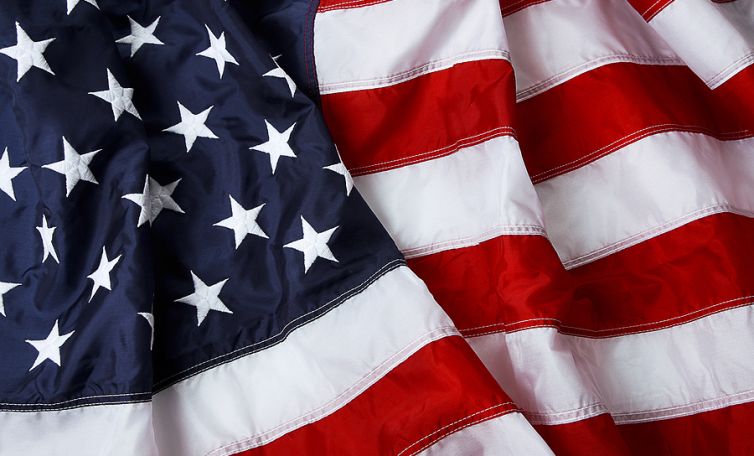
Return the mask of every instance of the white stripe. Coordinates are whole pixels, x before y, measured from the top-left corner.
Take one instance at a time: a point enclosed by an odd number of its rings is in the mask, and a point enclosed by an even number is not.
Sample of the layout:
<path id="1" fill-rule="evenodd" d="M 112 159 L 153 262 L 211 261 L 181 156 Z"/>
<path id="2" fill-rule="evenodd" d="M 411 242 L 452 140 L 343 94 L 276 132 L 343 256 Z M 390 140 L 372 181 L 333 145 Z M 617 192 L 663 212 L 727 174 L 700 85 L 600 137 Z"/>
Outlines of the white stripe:
<path id="1" fill-rule="evenodd" d="M 499 3 L 495 0 L 393 0 L 388 2 L 362 7 L 327 11 L 316 14 L 314 29 L 314 48 L 321 94 L 388 86 L 463 62 L 484 59 L 507 58 L 507 45 L 500 15 Z"/>
<path id="2" fill-rule="evenodd" d="M 727 3 L 717 3 L 707 0 L 679 0 L 671 3 L 653 18 L 650 23 L 691 69 L 713 89 L 719 86 L 740 71 L 754 62 L 754 1 L 744 0 Z"/>
<path id="3" fill-rule="evenodd" d="M 54 411 L 32 412 L 0 412 L 0 454 L 24 456 L 73 455 L 80 456 L 121 455 L 125 456 L 138 455 L 148 456 L 157 454 L 152 425 L 152 405 L 148 403 L 133 403 L 82 407 Z"/>
<path id="4" fill-rule="evenodd" d="M 578 420 L 604 411 L 603 403 L 618 424 L 642 422 L 683 416 L 754 400 L 754 310 L 748 306 L 711 315 L 687 324 L 649 332 L 600 339 L 563 335 L 553 328 L 535 328 L 508 334 L 498 333 L 469 339 L 469 343 L 514 401 L 525 410 L 532 423 L 555 424 Z"/>
<path id="5" fill-rule="evenodd" d="M 683 63 L 660 37 L 632 8 L 626 0 L 553 0 L 526 8 L 503 18 L 510 46 L 511 60 L 515 70 L 518 101 L 524 100 L 597 67 L 618 62 L 664 65 Z"/>
<path id="6" fill-rule="evenodd" d="M 723 141 L 698 133 L 670 132 L 649 136 L 583 167 L 540 183 L 535 187 L 542 203 L 548 236 L 566 267 L 572 268 L 603 257 L 702 217 L 719 212 L 731 212 L 754 217 L 754 139 Z"/>
<path id="7" fill-rule="evenodd" d="M 528 177 L 516 140 L 509 136 L 501 136 L 461 150 L 451 155 L 399 168 L 354 178 L 357 187 L 404 254 L 409 257 L 473 245 L 501 234 L 543 234 L 537 196 Z"/>
<path id="8" fill-rule="evenodd" d="M 284 342 L 264 350 L 206 371 L 157 394 L 154 399 L 156 432 L 161 455 L 229 455 L 262 445 L 304 425 L 327 416 L 343 406 L 427 343 L 457 333 L 446 315 L 434 301 L 422 282 L 406 267 L 399 267 L 378 279 L 365 290 L 318 319 L 292 332 Z"/>
<path id="9" fill-rule="evenodd" d="M 550 449 L 521 414 L 517 413 L 508 413 L 508 414 L 489 420 L 480 423 L 451 434 L 418 454 L 420 456 L 439 456 L 464 455 L 485 456 L 554 455 Z"/>

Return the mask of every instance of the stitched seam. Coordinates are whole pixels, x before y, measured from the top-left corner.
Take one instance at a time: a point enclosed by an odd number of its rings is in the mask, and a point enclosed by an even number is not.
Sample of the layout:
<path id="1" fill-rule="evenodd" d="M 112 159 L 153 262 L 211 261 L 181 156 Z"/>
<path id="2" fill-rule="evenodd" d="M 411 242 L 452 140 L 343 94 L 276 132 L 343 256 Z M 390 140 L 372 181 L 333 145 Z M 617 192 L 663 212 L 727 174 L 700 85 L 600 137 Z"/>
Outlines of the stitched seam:
<path id="1" fill-rule="evenodd" d="M 0 415 L 5 412 L 20 412 L 24 413 L 45 412 L 65 411 L 66 410 L 78 409 L 86 407 L 93 407 L 117 405 L 122 405 L 142 403 L 147 403 L 151 402 L 151 399 L 143 399 L 145 400 L 122 401 L 99 403 L 92 403 L 73 406 L 53 408 L 47 408 L 40 410 L 16 409 L 4 409 L 0 410 Z"/>
<path id="2" fill-rule="evenodd" d="M 410 448 L 416 445 L 420 442 L 429 438 L 434 435 L 439 433 L 446 429 L 454 426 L 473 417 L 493 409 L 501 407 L 507 405 L 514 405 L 514 403 L 509 401 L 509 402 L 500 403 L 476 412 L 470 415 L 468 415 L 453 422 L 440 428 L 429 434 L 417 440 L 400 451 L 396 456 L 400 456 L 404 453 Z"/>
<path id="3" fill-rule="evenodd" d="M 357 8 L 364 7 L 387 2 L 391 0 L 373 0 L 364 4 L 364 0 L 352 0 L 338 3 L 323 7 L 318 8 L 317 12 L 322 13 L 334 10 L 347 9 Z"/>
<path id="4" fill-rule="evenodd" d="M 701 126 L 685 125 L 668 123 L 649 126 L 628 134 L 598 149 L 571 161 L 538 173 L 532 176 L 533 181 L 539 182 L 574 169 L 582 165 L 596 160 L 630 144 L 634 143 L 646 137 L 661 133 L 677 131 L 699 133 L 714 137 L 721 140 L 740 140 L 754 135 L 754 131 L 748 129 L 729 132 L 718 133 L 708 128 Z"/>
<path id="5" fill-rule="evenodd" d="M 673 2 L 672 0 L 664 4 L 659 4 L 664 0 L 657 0 L 644 11 L 640 14 L 645 20 L 647 22 L 651 21 L 657 14 L 663 10 Z M 656 10 L 652 12 L 650 11 L 656 8 Z"/>
<path id="6" fill-rule="evenodd" d="M 426 255 L 437 252 L 466 246 L 475 245 L 503 234 L 508 234 L 513 235 L 517 234 L 528 235 L 538 235 L 546 237 L 546 233 L 543 227 L 536 225 L 498 225 L 479 234 L 437 242 L 418 247 L 414 247 L 407 249 L 401 251 L 406 258 L 413 258 Z"/>
<path id="7" fill-rule="evenodd" d="M 460 336 L 455 326 L 443 326 L 432 330 L 416 338 L 390 356 L 335 397 L 323 405 L 268 430 L 232 443 L 224 445 L 207 453 L 207 455 L 222 454 L 230 454 L 261 446 L 299 428 L 317 421 L 333 413 L 344 406 L 349 402 L 382 378 L 392 369 L 413 355 L 420 349 L 435 341 L 445 337 Z M 350 395 L 351 399 L 345 399 L 344 403 L 337 406 L 338 402 L 342 401 Z M 225 453 L 228 449 L 232 453 Z M 385 368 L 390 365 L 394 367 Z"/>
<path id="8" fill-rule="evenodd" d="M 531 424 L 541 424 L 545 425 L 564 424 L 570 422 L 589 418 L 609 412 L 605 405 L 598 403 L 597 403 L 571 410 L 560 412 L 534 412 L 522 411 Z"/>
<path id="9" fill-rule="evenodd" d="M 63 401 L 50 403 L 36 403 L 32 404 L 24 403 L 20 403 L 0 402 L 0 406 L 10 406 L 27 407 L 52 406 L 61 405 L 74 402 L 91 399 L 95 399 L 115 397 L 126 397 L 144 395 L 151 395 L 151 392 L 139 392 L 137 393 L 109 394 L 84 396 Z"/>
<path id="10" fill-rule="evenodd" d="M 653 418 L 658 419 L 670 418 L 676 416 L 682 416 L 700 412 L 700 411 L 711 410 L 721 408 L 739 403 L 750 402 L 754 397 L 754 390 L 746 390 L 746 391 L 719 396 L 714 398 L 697 401 L 692 403 L 644 411 L 615 413 L 611 415 L 622 424 L 645 421 L 653 421 Z M 674 411 L 686 411 L 686 413 L 677 414 L 673 414 Z M 737 402 L 735 398 L 740 398 Z M 637 418 L 631 419 L 632 416 Z"/>
<path id="11" fill-rule="evenodd" d="M 731 77 L 737 73 L 748 67 L 751 62 L 754 62 L 754 50 L 748 54 L 741 57 L 727 66 L 715 75 L 704 82 L 713 90 L 721 85 Z"/>
<path id="12" fill-rule="evenodd" d="M 389 160 L 369 165 L 366 165 L 352 169 L 352 176 L 358 176 L 385 171 L 426 161 L 447 156 L 466 148 L 469 148 L 495 138 L 503 136 L 512 136 L 515 140 L 515 131 L 512 127 L 506 126 L 501 126 L 482 133 L 459 139 L 452 144 L 431 151 L 423 152 L 411 155 L 398 159 Z"/>
<path id="13" fill-rule="evenodd" d="M 496 49 L 485 49 L 465 52 L 448 57 L 436 59 L 419 66 L 404 71 L 370 79 L 357 80 L 323 84 L 319 84 L 320 92 L 323 94 L 382 87 L 399 83 L 436 71 L 448 68 L 456 64 L 464 63 L 477 60 L 498 58 L 505 60 L 510 60 L 508 51 Z"/>
<path id="14" fill-rule="evenodd" d="M 288 335 L 298 328 L 314 320 L 305 320 L 291 327 L 296 322 L 305 318 L 310 315 L 319 312 L 323 313 L 316 318 L 321 317 L 337 306 L 330 307 L 332 304 L 341 303 L 359 294 L 378 279 L 394 269 L 401 266 L 405 265 L 404 259 L 396 259 L 387 263 L 379 269 L 363 282 L 356 286 L 342 293 L 338 296 L 325 304 L 302 315 L 290 321 L 284 325 L 278 333 L 265 339 L 234 350 L 223 355 L 217 356 L 194 365 L 179 372 L 171 375 L 159 381 L 159 385 L 167 383 L 174 384 L 173 380 L 194 369 L 200 366 L 205 366 L 214 362 L 220 359 L 228 358 L 234 354 L 265 343 L 285 333 L 286 336 L 270 345 L 266 345 L 256 350 L 247 353 L 243 353 L 240 357 L 244 357 L 272 347 L 284 341 Z M 189 377 L 193 377 L 205 371 L 238 358 L 236 357 L 220 363 L 211 365 L 191 374 Z M 287 333 L 284 332 L 290 327 Z"/>
<path id="15" fill-rule="evenodd" d="M 410 456 L 414 456 L 428 448 L 446 437 L 447 437 L 466 428 L 482 422 L 491 420 L 504 415 L 517 412 L 516 408 L 509 410 L 504 410 L 498 413 L 488 416 L 479 419 L 466 424 L 458 428 L 441 435 L 435 440 L 425 445 L 414 452 L 412 452 Z"/>
<path id="16" fill-rule="evenodd" d="M 597 260 L 604 257 L 637 244 L 647 239 L 655 237 L 668 231 L 672 228 L 712 215 L 720 213 L 732 213 L 749 217 L 754 217 L 754 212 L 737 208 L 729 203 L 718 203 L 694 211 L 683 215 L 659 225 L 594 250 L 590 252 L 563 262 L 565 269 L 572 269 Z"/>
<path id="17" fill-rule="evenodd" d="M 600 330 L 581 328 L 562 324 L 560 320 L 553 318 L 548 318 L 528 319 L 508 324 L 502 323 L 480 326 L 479 329 L 498 326 L 510 326 L 531 321 L 552 321 L 555 323 L 549 324 L 535 325 L 509 330 L 504 328 L 480 333 L 476 333 L 463 336 L 469 338 L 498 333 L 512 333 L 537 328 L 549 328 L 556 329 L 558 333 L 582 338 L 603 339 L 636 334 L 648 333 L 683 325 L 729 310 L 733 310 L 754 305 L 754 300 L 744 302 L 738 305 L 727 307 L 723 307 L 707 313 L 702 313 L 729 303 L 754 298 L 754 296 L 746 296 L 726 301 L 676 317 L 660 320 L 657 322 L 638 325 L 632 325 L 610 329 L 600 329 Z M 637 331 L 628 331 L 612 334 L 600 336 L 594 336 L 564 331 L 561 329 L 569 329 L 579 331 L 595 333 L 603 332 L 616 331 L 638 327 L 658 325 L 659 326 Z M 677 320 L 697 314 L 695 317 L 680 321 Z M 462 334 L 466 331 L 470 331 L 477 328 L 469 328 L 471 329 L 459 330 Z M 662 323 L 674 321 L 676 322 L 666 325 L 660 325 Z"/>
<path id="18" fill-rule="evenodd" d="M 597 58 L 574 66 L 560 72 L 540 82 L 518 91 L 516 94 L 517 102 L 520 102 L 563 82 L 571 78 L 590 70 L 610 63 L 623 62 L 630 62 L 639 64 L 680 65 L 685 64 L 680 58 L 662 57 L 646 57 L 629 54 L 614 54 Z"/>

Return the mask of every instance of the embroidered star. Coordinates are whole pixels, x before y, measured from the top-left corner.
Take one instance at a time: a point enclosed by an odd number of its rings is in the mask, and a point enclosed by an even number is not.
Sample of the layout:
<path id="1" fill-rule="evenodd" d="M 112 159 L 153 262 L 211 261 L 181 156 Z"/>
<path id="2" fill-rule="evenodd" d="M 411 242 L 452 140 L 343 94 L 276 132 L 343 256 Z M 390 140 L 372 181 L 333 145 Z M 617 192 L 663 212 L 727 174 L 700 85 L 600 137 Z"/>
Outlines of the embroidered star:
<path id="1" fill-rule="evenodd" d="M 302 238 L 293 242 L 284 245 L 284 247 L 294 249 L 304 254 L 304 266 L 305 274 L 319 256 L 320 257 L 331 261 L 338 262 L 327 244 L 335 231 L 339 228 L 338 226 L 319 233 L 301 216 L 303 234 Z"/>
<path id="2" fill-rule="evenodd" d="M 347 169 L 343 163 L 341 158 L 339 162 L 332 165 L 326 166 L 323 169 L 329 170 L 343 176 L 345 181 L 346 191 L 348 197 L 354 186 L 354 183 L 349 171 Z M 339 159 L 340 155 L 338 151 Z M 337 152 L 337 146 L 336 149 Z"/>
<path id="3" fill-rule="evenodd" d="M 265 204 L 262 204 L 252 209 L 248 210 L 243 207 L 230 196 L 230 200 L 232 215 L 229 217 L 213 225 L 227 228 L 234 231 L 235 243 L 236 250 L 248 234 L 255 235 L 267 239 L 268 237 L 261 228 L 257 222 L 257 218 L 261 210 Z"/>
<path id="4" fill-rule="evenodd" d="M 117 40 L 115 41 L 118 43 L 130 44 L 131 51 L 130 56 L 133 57 L 138 50 L 145 44 L 164 45 L 164 43 L 157 38 L 156 38 L 154 34 L 159 22 L 160 17 L 157 17 L 150 25 L 143 27 L 129 16 L 127 16 L 130 24 L 131 34 Z"/>
<path id="5" fill-rule="evenodd" d="M 202 56 L 215 60 L 221 79 L 223 75 L 226 62 L 239 65 L 232 55 L 226 50 L 226 42 L 223 31 L 219 37 L 215 37 L 209 27 L 205 25 L 211 46 L 195 55 Z"/>
<path id="6" fill-rule="evenodd" d="M 164 131 L 179 134 L 184 136 L 187 153 L 190 151 L 194 143 L 198 137 L 215 139 L 219 138 L 205 125 L 209 114 L 214 106 L 211 106 L 198 114 L 194 114 L 178 102 L 179 112 L 181 117 L 181 121 L 175 125 L 163 130 Z"/>
<path id="7" fill-rule="evenodd" d="M 74 8 L 79 4 L 81 0 L 67 0 L 67 14 L 69 15 Z M 97 6 L 96 0 L 82 0 L 90 4 L 99 9 L 98 4 Z"/>
<path id="8" fill-rule="evenodd" d="M 122 255 L 119 255 L 112 260 L 108 260 L 105 248 L 103 245 L 102 254 L 99 265 L 95 271 L 86 278 L 93 280 L 93 286 L 89 301 L 90 302 L 100 287 L 111 290 L 111 286 L 110 273 L 118 262 Z"/>
<path id="9" fill-rule="evenodd" d="M 5 316 L 4 303 L 3 298 L 4 294 L 18 286 L 22 285 L 18 283 L 9 283 L 0 281 L 0 315 Z"/>
<path id="10" fill-rule="evenodd" d="M 33 41 L 16 21 L 16 31 L 17 43 L 16 45 L 0 49 L 1 53 L 17 61 L 17 82 L 33 67 L 41 69 L 51 74 L 55 74 L 51 69 L 43 54 L 48 46 L 55 38 L 38 41 Z"/>
<path id="11" fill-rule="evenodd" d="M 201 325 L 210 310 L 214 310 L 230 314 L 234 313 L 226 307 L 219 297 L 222 288 L 229 279 L 225 279 L 212 285 L 208 286 L 198 277 L 191 270 L 191 274 L 194 287 L 194 293 L 174 301 L 179 302 L 195 306 L 197 310 L 197 326 Z"/>
<path id="12" fill-rule="evenodd" d="M 101 151 L 101 149 L 83 154 L 79 154 L 68 142 L 64 136 L 63 139 L 64 159 L 58 162 L 44 165 L 43 168 L 50 169 L 65 176 L 66 186 L 66 196 L 69 196 L 76 184 L 81 180 L 95 184 L 99 184 L 89 168 L 89 166 L 95 155 Z"/>
<path id="13" fill-rule="evenodd" d="M 29 370 L 29 372 L 46 360 L 50 360 L 59 366 L 62 366 L 60 356 L 60 347 L 73 335 L 75 331 L 62 335 L 59 334 L 58 323 L 57 319 L 49 334 L 44 340 L 26 340 L 26 342 L 32 345 L 38 352 L 38 354 L 34 363 Z"/>
<path id="14" fill-rule="evenodd" d="M 12 181 L 17 175 L 23 171 L 27 167 L 11 167 L 9 163 L 9 156 L 7 146 L 0 158 L 0 190 L 9 196 L 12 200 L 16 200 Z"/>
<path id="15" fill-rule="evenodd" d="M 59 260 L 52 241 L 53 235 L 56 227 L 49 227 L 45 216 L 43 213 L 42 226 L 36 228 L 40 234 L 42 240 L 43 248 L 43 257 L 42 262 L 44 263 L 49 256 L 53 256 L 52 257 L 55 261 L 59 263 Z"/>
<path id="16" fill-rule="evenodd" d="M 185 213 L 175 200 L 171 197 L 181 179 L 175 181 L 164 186 L 160 185 L 154 178 L 147 176 L 142 193 L 125 194 L 122 198 L 132 201 L 141 207 L 139 218 L 137 224 L 138 228 L 149 220 L 151 226 L 154 222 L 159 214 L 165 209 L 180 213 Z"/>
<path id="17" fill-rule="evenodd" d="M 116 122 L 124 111 L 130 113 L 138 119 L 141 119 L 132 101 L 134 88 L 123 88 L 107 68 L 108 89 L 103 91 L 89 92 L 89 94 L 97 97 L 111 104 L 111 107 Z"/>
<path id="18" fill-rule="evenodd" d="M 296 155 L 288 143 L 292 132 L 296 124 L 295 123 L 282 133 L 278 131 L 265 119 L 268 136 L 268 141 L 256 146 L 250 147 L 250 149 L 262 152 L 269 154 L 272 172 L 274 174 L 280 157 L 289 157 L 296 158 Z"/>
<path id="19" fill-rule="evenodd" d="M 139 312 L 138 315 L 142 316 L 148 323 L 149 324 L 151 329 L 150 350 L 154 349 L 153 348 L 154 340 L 154 317 L 152 313 L 144 312 Z"/>
<path id="20" fill-rule="evenodd" d="M 292 97 L 295 95 L 296 87 L 295 83 L 282 68 L 278 65 L 278 60 L 281 56 L 279 55 L 272 58 L 276 66 L 277 67 L 273 69 L 264 74 L 263 73 L 263 77 L 270 77 L 281 78 L 285 80 L 290 92 Z"/>

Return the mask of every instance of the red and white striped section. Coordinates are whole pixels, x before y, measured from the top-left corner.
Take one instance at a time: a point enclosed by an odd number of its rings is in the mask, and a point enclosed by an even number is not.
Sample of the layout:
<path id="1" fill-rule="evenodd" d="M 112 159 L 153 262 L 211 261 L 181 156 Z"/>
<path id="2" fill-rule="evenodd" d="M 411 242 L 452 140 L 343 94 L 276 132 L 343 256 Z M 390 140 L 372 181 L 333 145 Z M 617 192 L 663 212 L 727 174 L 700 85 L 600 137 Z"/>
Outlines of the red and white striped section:
<path id="1" fill-rule="evenodd" d="M 631 3 L 644 13 L 641 14 L 657 32 L 683 60 L 710 88 L 715 89 L 745 68 L 751 66 L 754 60 L 754 3 L 746 0 L 727 1 L 694 0 L 658 1 L 644 9 L 643 1 L 635 1 Z"/>
<path id="2" fill-rule="evenodd" d="M 754 343 L 746 328 L 751 326 L 754 300 L 754 260 L 747 254 L 754 246 L 754 97 L 754 84 L 744 68 L 712 91 L 687 65 L 687 57 L 653 24 L 667 8 L 654 7 L 649 25 L 625 0 L 500 1 L 498 17 L 476 15 L 483 2 L 470 9 L 432 2 L 397 0 L 359 3 L 336 11 L 326 4 L 315 17 L 315 55 L 318 70 L 330 65 L 330 75 L 319 75 L 325 117 L 359 189 L 430 290 L 499 381 L 557 454 L 660 453 L 670 445 L 679 419 L 698 427 L 732 407 L 747 407 L 754 398 L 750 360 Z M 431 67 L 452 41 L 461 50 L 473 45 L 472 28 L 501 30 L 500 49 L 513 65 L 501 58 L 487 58 L 445 67 Z M 386 78 L 384 72 L 365 75 L 350 69 L 353 61 L 333 54 L 381 61 L 384 69 L 433 68 L 420 75 L 364 87 L 361 80 Z M 417 25 L 408 33 L 386 20 L 391 10 L 409 14 Z M 372 30 L 405 37 L 377 50 L 373 44 Z M 639 446 L 625 441 L 633 432 L 657 437 Z M 344 34 L 339 26 L 360 20 L 365 32 Z M 456 28 L 447 33 L 443 27 L 445 14 L 452 14 Z M 519 144 L 526 167 L 521 166 Z"/>
<path id="3" fill-rule="evenodd" d="M 154 398 L 154 423 L 160 455 L 228 455 L 245 451 L 262 454 L 294 449 L 302 445 L 336 445 L 325 430 L 336 425 L 338 435 L 352 434 L 370 440 L 369 445 L 396 452 L 441 428 L 450 434 L 473 421 L 472 415 L 494 417 L 516 410 L 460 338 L 447 338 L 458 334 L 450 320 L 435 303 L 422 283 L 404 266 L 384 274 L 360 293 L 318 319 L 299 328 L 280 344 L 207 370 L 158 393 Z M 417 419 L 410 408 L 421 405 L 427 419 Z M 348 452 L 357 442 L 344 439 L 342 450 Z M 463 378 L 471 386 L 459 383 L 458 371 L 470 370 Z M 424 399 L 417 404 L 410 404 L 409 397 Z M 436 370 L 437 376 L 426 375 Z"/>

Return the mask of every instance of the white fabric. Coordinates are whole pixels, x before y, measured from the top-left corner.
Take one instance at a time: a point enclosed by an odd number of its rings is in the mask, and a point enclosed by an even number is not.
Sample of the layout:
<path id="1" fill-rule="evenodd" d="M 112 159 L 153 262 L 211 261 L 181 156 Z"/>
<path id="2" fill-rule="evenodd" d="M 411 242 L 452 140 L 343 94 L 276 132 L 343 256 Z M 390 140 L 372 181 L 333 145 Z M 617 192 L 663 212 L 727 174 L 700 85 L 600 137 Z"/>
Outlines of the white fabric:
<path id="1" fill-rule="evenodd" d="M 468 339 L 473 348 L 513 400 L 523 409 L 534 424 L 557 424 L 576 421 L 608 410 L 617 424 L 650 421 L 688 415 L 754 400 L 754 325 L 754 308 L 747 306 L 714 314 L 686 324 L 648 332 L 599 339 L 565 335 L 552 328 L 535 328 L 512 333 L 497 333 Z"/>
<path id="2" fill-rule="evenodd" d="M 64 403 L 57 411 L 29 412 L 0 412 L 0 454 L 11 456 L 43 456 L 58 455 L 99 456 L 103 455 L 122 456 L 142 455 L 147 456 L 157 455 L 152 425 L 152 403 L 132 403 L 82 407 L 66 409 Z"/>
<path id="3" fill-rule="evenodd" d="M 314 29 L 314 47 L 321 94 L 388 86 L 449 67 L 457 63 L 478 60 L 507 58 L 507 45 L 500 17 L 499 2 L 495 0 L 394 0 L 362 7 L 333 10 L 316 14 Z"/>
<path id="4" fill-rule="evenodd" d="M 444 437 L 443 439 L 420 452 L 417 456 L 439 456 L 462 455 L 487 456 L 502 456 L 509 455 L 514 456 L 525 455 L 529 456 L 552 455 L 554 454 L 520 413 L 510 413 L 493 419 L 481 422 Z"/>
<path id="5" fill-rule="evenodd" d="M 357 187 L 399 247 L 408 258 L 450 249 L 474 245 L 502 234 L 543 234 L 539 203 L 523 163 L 517 141 L 509 136 L 501 136 L 461 150 L 451 155 L 399 168 L 353 178 Z"/>
<path id="6" fill-rule="evenodd" d="M 566 267 L 575 267 L 608 255 L 702 217 L 719 212 L 733 212 L 754 217 L 754 139 L 723 141 L 698 133 L 669 132 L 649 136 L 585 166 L 535 185 L 541 201 L 548 236 Z"/>
<path id="7" fill-rule="evenodd" d="M 157 394 L 154 398 L 155 431 L 161 456 L 228 455 L 262 445 L 308 423 L 322 418 L 339 409 L 427 343 L 457 333 L 446 315 L 435 303 L 423 283 L 406 267 L 399 267 L 378 279 L 366 289 L 321 317 L 295 330 L 282 342 L 266 349 L 213 368 L 181 382 Z"/>
<path id="8" fill-rule="evenodd" d="M 655 29 L 695 73 L 713 89 L 719 86 L 743 69 L 754 63 L 754 1 L 744 0 L 722 3 L 717 3 L 707 0 L 676 0 L 659 12 L 649 23 Z"/>
<path id="9" fill-rule="evenodd" d="M 517 95 L 518 100 L 527 99 L 552 87 L 598 67 L 617 62 L 663 65 L 683 63 L 674 52 L 631 7 L 626 0 L 553 0 L 525 8 L 504 18 L 504 23 L 510 46 L 511 60 L 516 73 Z"/>

